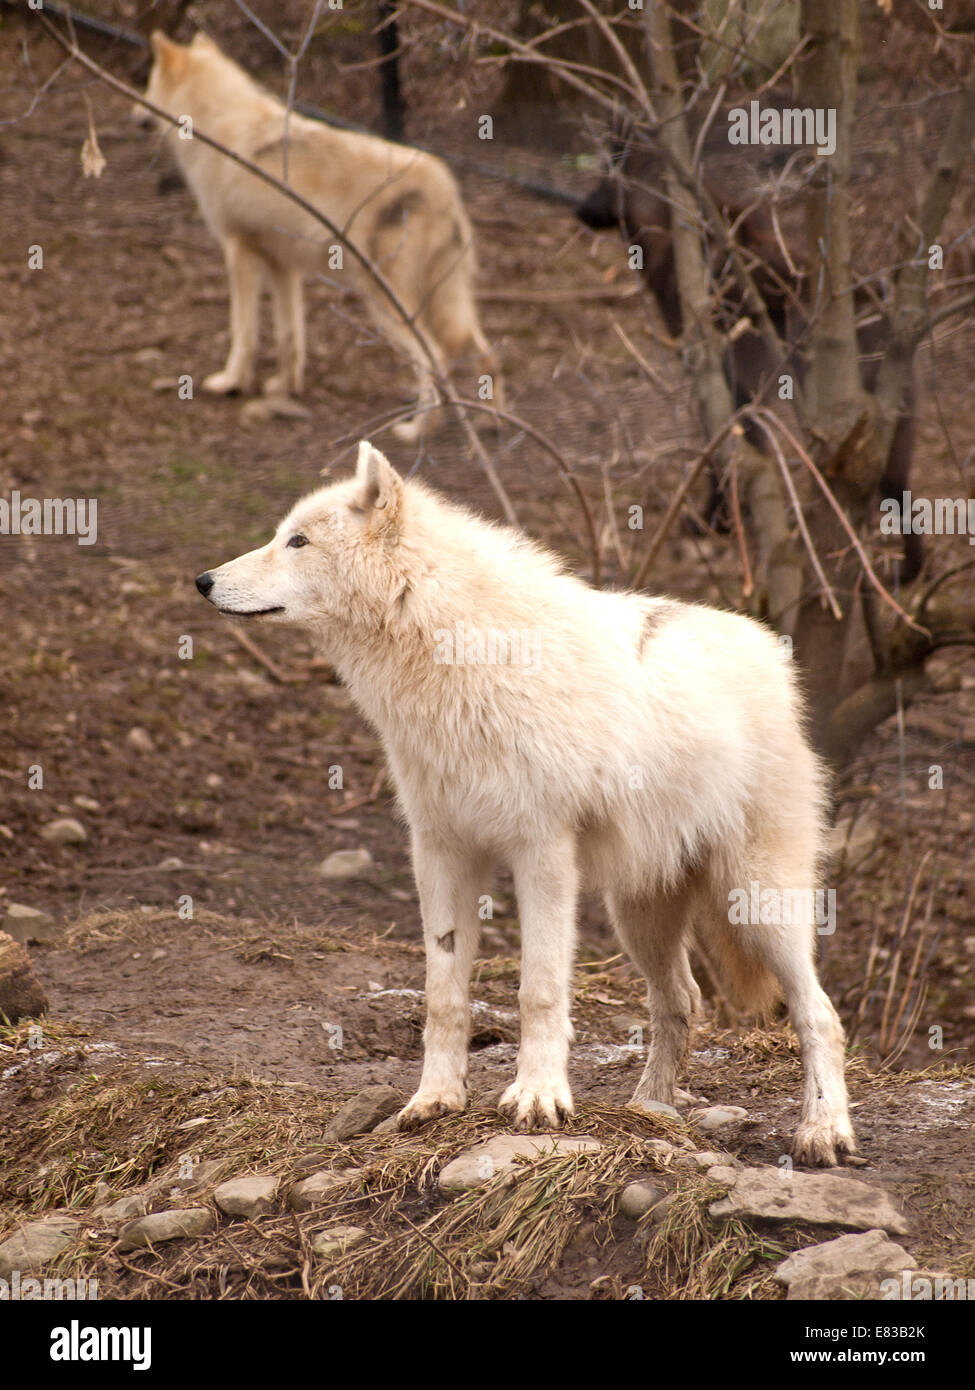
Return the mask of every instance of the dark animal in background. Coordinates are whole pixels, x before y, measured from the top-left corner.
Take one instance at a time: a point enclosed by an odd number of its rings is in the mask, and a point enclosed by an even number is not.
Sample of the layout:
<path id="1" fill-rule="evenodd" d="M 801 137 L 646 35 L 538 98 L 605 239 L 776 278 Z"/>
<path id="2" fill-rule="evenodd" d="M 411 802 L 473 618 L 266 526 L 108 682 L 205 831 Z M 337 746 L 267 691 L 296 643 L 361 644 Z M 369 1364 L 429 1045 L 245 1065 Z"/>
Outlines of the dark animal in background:
<path id="1" fill-rule="evenodd" d="M 803 257 L 797 247 L 790 247 L 787 260 L 768 207 L 756 203 L 754 189 L 722 185 L 721 177 L 710 170 L 704 179 L 708 193 L 735 228 L 735 234 L 772 323 L 789 356 L 785 362 L 775 361 L 757 329 L 750 325 L 726 343 L 724 370 L 736 407 L 769 399 L 782 372 L 791 371 L 802 380 L 807 319 L 801 304 Z M 591 229 L 619 228 L 629 243 L 643 251 L 643 279 L 656 298 L 669 334 L 679 339 L 683 326 L 663 157 L 652 151 L 618 150 L 615 168 L 575 208 L 578 219 Z M 897 422 L 878 496 L 899 502 L 909 485 L 914 441 L 915 394 L 913 385 Z M 867 392 L 875 387 L 889 322 L 863 290 L 856 293 L 862 381 Z M 718 323 L 726 331 L 747 316 L 742 293 L 725 256 L 716 249 L 710 266 L 719 297 Z M 904 536 L 905 556 L 899 575 L 900 583 L 912 582 L 923 564 L 923 541 L 919 535 Z M 719 523 L 723 500 L 721 481 L 713 477 L 709 509 L 711 524 Z M 765 444 L 763 431 L 753 422 L 745 422 L 746 435 L 756 447 Z"/>

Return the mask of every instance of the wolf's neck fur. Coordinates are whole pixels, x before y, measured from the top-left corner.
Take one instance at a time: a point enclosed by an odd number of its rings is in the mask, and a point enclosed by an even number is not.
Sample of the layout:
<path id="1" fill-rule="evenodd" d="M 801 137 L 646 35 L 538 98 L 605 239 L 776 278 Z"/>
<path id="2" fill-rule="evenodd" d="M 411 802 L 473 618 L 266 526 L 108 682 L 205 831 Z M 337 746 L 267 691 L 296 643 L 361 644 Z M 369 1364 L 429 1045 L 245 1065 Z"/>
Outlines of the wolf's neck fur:
<path id="1" fill-rule="evenodd" d="M 484 725 L 486 702 L 493 711 L 513 711 L 510 703 L 525 691 L 505 663 L 491 667 L 492 701 L 484 701 L 484 670 L 456 650 L 450 659 L 450 645 L 467 637 L 487 642 L 491 634 L 518 635 L 521 649 L 541 627 L 535 589 L 540 584 L 546 593 L 545 630 L 552 648 L 549 656 L 557 660 L 561 633 L 585 620 L 594 592 L 581 581 L 564 574 L 556 558 L 509 529 L 492 526 L 412 485 L 405 498 L 401 541 L 395 549 L 393 597 L 384 609 L 370 611 L 352 630 L 334 633 L 336 667 L 362 709 L 383 735 L 395 741 L 437 721 L 454 737 L 462 737 L 465 729 Z"/>

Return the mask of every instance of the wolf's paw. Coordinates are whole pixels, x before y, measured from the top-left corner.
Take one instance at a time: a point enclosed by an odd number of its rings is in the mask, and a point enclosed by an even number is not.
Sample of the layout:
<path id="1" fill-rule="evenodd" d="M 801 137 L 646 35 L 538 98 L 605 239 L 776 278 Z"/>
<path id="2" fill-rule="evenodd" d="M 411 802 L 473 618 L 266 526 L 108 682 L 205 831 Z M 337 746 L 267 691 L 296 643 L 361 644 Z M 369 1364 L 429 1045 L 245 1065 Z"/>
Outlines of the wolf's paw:
<path id="1" fill-rule="evenodd" d="M 849 1121 L 827 1121 L 800 1123 L 793 1142 L 792 1154 L 795 1164 L 803 1166 L 835 1166 L 839 1155 L 856 1153 L 856 1143 L 854 1134 Z"/>
<path id="2" fill-rule="evenodd" d="M 233 394 L 247 390 L 247 384 L 237 376 L 225 370 L 208 375 L 202 382 L 203 389 L 210 393 L 217 394 Z"/>
<path id="3" fill-rule="evenodd" d="M 434 1092 L 418 1091 L 400 1112 L 397 1118 L 397 1127 L 401 1130 L 412 1129 L 446 1114 L 462 1112 L 466 1106 L 466 1095 L 463 1088 Z"/>
<path id="4" fill-rule="evenodd" d="M 516 1130 L 524 1132 L 539 1130 L 561 1129 L 572 1118 L 574 1111 L 572 1096 L 567 1084 L 557 1083 L 550 1087 L 535 1087 L 515 1081 L 502 1095 L 498 1107 Z"/>
<path id="5" fill-rule="evenodd" d="M 266 379 L 262 388 L 262 392 L 265 397 L 288 397 L 300 395 L 302 387 L 300 382 L 296 382 L 291 372 L 279 372 Z"/>

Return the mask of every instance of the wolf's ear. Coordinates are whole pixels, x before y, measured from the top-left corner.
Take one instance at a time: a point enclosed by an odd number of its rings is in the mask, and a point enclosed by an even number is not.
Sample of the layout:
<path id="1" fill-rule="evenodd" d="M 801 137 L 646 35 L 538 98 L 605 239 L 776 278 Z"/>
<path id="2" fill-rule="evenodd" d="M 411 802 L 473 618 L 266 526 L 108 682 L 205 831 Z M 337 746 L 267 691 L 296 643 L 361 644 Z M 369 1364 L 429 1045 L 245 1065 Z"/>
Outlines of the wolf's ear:
<path id="1" fill-rule="evenodd" d="M 403 481 L 384 455 L 365 440 L 359 444 L 356 474 L 356 479 L 360 486 L 358 500 L 359 505 L 374 518 L 379 527 L 384 530 L 394 523 L 399 513 L 403 490 Z"/>
<path id="2" fill-rule="evenodd" d="M 150 34 L 150 43 L 154 58 L 160 65 L 164 69 L 174 76 L 178 75 L 186 66 L 186 55 L 187 51 L 183 46 L 172 42 L 162 31 L 157 29 Z"/>
<path id="3" fill-rule="evenodd" d="M 198 49 L 206 48 L 215 49 L 217 46 L 214 40 L 206 33 L 202 30 L 198 30 L 195 34 L 191 42 L 191 47 Z"/>

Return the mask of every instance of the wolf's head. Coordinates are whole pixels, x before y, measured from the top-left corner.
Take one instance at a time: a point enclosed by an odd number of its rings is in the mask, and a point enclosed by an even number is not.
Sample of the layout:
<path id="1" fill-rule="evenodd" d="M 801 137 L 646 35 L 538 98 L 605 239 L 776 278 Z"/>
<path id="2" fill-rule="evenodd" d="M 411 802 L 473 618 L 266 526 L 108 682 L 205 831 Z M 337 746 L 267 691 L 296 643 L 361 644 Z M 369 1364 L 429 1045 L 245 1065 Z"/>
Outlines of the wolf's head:
<path id="1" fill-rule="evenodd" d="M 174 117 L 190 116 L 195 121 L 202 120 L 208 107 L 213 104 L 219 110 L 223 103 L 222 90 L 229 81 L 244 76 L 235 63 L 225 55 L 211 38 L 199 31 L 189 45 L 182 45 L 170 40 L 161 30 L 154 30 L 150 37 L 153 62 L 145 95 L 147 100 Z M 142 126 L 156 125 L 157 118 L 137 104 L 133 109 L 133 116 Z"/>
<path id="2" fill-rule="evenodd" d="M 319 490 L 298 502 L 266 545 L 197 576 L 196 587 L 223 615 L 307 626 L 322 632 L 363 624 L 376 627 L 407 588 L 400 547 L 406 485 L 385 457 L 368 442 L 360 443 L 355 477 Z"/>

